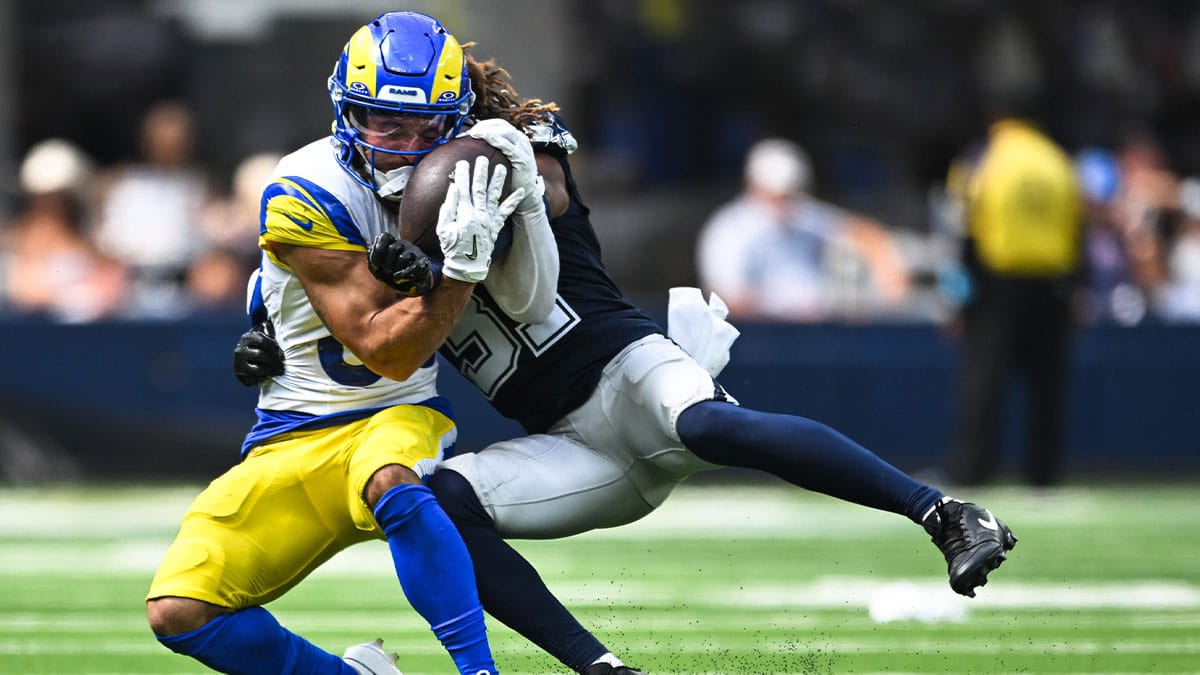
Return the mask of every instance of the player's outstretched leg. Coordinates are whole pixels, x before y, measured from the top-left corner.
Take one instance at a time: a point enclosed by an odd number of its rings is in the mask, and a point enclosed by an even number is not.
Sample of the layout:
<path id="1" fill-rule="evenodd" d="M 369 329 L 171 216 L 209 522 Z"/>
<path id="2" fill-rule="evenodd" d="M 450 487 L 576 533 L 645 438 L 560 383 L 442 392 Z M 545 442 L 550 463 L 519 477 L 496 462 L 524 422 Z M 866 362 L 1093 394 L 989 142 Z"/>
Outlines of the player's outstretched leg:
<path id="1" fill-rule="evenodd" d="M 486 634 L 484 612 L 473 580 L 475 575 L 468 549 L 430 490 L 423 484 L 400 483 L 387 490 L 374 506 L 375 519 L 386 536 L 396 573 L 409 604 L 429 622 L 431 629 L 450 655 L 461 674 L 497 673 Z"/>
<path id="2" fill-rule="evenodd" d="M 161 643 L 173 651 L 193 658 L 215 671 L 234 675 L 270 672 L 315 672 L 342 675 L 360 675 L 352 665 L 281 626 L 268 610 L 257 606 L 218 615 L 192 630 L 174 632 L 181 622 L 192 624 L 197 622 L 197 616 L 207 613 L 200 601 L 169 596 L 152 599 L 147 607 L 151 625 Z"/>
<path id="3" fill-rule="evenodd" d="M 829 426 L 801 416 L 762 412 L 719 401 L 703 401 L 688 408 L 679 415 L 676 425 L 678 433 L 685 446 L 700 458 L 718 465 L 757 469 L 779 477 L 797 486 L 865 506 L 904 515 L 918 525 L 943 493 L 910 477 L 865 448 Z"/>
<path id="4" fill-rule="evenodd" d="M 623 665 L 592 633 L 585 629 L 551 592 L 533 566 L 503 539 L 466 478 L 453 470 L 442 467 L 427 479 L 428 486 L 458 530 L 475 566 L 478 592 L 487 612 L 575 671 L 587 675 L 640 675 L 640 671 Z"/>
<path id="5" fill-rule="evenodd" d="M 344 653 L 343 660 L 360 675 L 403 675 L 396 667 L 397 654 L 384 652 L 381 639 L 377 639 L 371 642 L 350 646 Z"/>
<path id="6" fill-rule="evenodd" d="M 946 558 L 951 588 L 957 593 L 970 597 L 975 597 L 975 588 L 986 585 L 988 574 L 999 566 L 1007 557 L 1007 552 L 1015 546 L 1017 539 L 1010 529 L 986 509 L 972 503 L 966 503 L 946 497 L 939 501 L 924 519 L 923 526 Z"/>
<path id="7" fill-rule="evenodd" d="M 973 597 L 975 587 L 985 585 L 988 573 L 1002 563 L 1017 541 L 1011 530 L 980 506 L 946 498 L 941 492 L 910 477 L 834 429 L 815 421 L 797 416 L 761 412 L 718 401 L 706 401 L 688 408 L 678 418 L 677 429 L 684 444 L 699 457 L 714 464 L 760 469 L 797 485 L 851 502 L 904 515 L 924 527 L 947 559 L 951 587 L 958 593 Z"/>

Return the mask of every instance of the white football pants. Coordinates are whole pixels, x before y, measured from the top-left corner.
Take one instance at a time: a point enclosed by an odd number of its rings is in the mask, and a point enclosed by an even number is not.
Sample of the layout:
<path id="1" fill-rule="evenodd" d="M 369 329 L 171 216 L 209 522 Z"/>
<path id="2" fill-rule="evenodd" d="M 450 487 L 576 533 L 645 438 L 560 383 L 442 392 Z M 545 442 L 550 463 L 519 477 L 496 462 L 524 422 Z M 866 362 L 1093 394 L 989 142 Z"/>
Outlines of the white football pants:
<path id="1" fill-rule="evenodd" d="M 677 484 L 695 472 L 718 468 L 684 449 L 675 427 L 679 413 L 696 403 L 717 398 L 716 385 L 709 373 L 673 342 L 661 335 L 650 335 L 628 346 L 606 366 L 598 386 L 587 402 L 555 424 L 547 433 L 495 443 L 476 453 L 468 453 L 451 458 L 441 465 L 465 476 L 503 536 L 517 538 L 553 538 L 634 522 L 662 504 Z"/>

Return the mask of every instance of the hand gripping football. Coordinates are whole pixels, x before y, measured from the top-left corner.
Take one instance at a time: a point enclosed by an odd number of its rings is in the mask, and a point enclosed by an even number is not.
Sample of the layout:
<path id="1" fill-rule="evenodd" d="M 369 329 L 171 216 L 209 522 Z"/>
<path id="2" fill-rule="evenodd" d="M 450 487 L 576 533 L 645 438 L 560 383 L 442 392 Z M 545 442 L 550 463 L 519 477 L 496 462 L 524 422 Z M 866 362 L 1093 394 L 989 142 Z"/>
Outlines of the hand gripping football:
<path id="1" fill-rule="evenodd" d="M 414 243 L 429 256 L 440 260 L 443 256 L 436 230 L 439 209 L 444 202 L 456 161 L 467 160 L 473 168 L 476 157 L 485 156 L 489 159 L 489 175 L 497 165 L 503 164 L 509 172 L 501 198 L 501 202 L 512 192 L 511 179 L 511 164 L 503 153 L 482 140 L 464 136 L 453 139 L 435 149 L 418 162 L 403 192 L 399 212 L 399 236 Z M 512 240 L 511 219 L 500 232 L 493 254 L 493 260 L 504 252 Z"/>

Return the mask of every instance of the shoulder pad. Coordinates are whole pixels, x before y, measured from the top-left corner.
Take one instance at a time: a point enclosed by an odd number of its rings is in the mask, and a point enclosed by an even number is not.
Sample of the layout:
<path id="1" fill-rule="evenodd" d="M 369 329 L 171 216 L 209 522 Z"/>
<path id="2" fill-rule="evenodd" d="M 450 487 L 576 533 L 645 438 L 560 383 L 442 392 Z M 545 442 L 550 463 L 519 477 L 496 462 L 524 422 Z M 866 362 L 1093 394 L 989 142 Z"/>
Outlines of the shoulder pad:
<path id="1" fill-rule="evenodd" d="M 569 155 L 577 150 L 578 144 L 575 138 L 565 125 L 560 117 L 554 113 L 549 113 L 541 120 L 526 126 L 523 130 L 529 137 L 535 150 L 545 151 L 554 154 Z"/>

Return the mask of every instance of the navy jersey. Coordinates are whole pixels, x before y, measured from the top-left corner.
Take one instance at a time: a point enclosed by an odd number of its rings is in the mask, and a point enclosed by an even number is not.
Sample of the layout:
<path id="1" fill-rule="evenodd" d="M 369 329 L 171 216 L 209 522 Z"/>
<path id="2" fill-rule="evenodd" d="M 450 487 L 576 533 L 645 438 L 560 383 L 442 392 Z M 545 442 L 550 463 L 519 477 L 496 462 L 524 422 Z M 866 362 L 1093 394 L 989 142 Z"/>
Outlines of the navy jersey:
<path id="1" fill-rule="evenodd" d="M 575 183 L 565 153 L 554 152 L 566 174 L 570 203 L 567 212 L 550 222 L 561 260 L 556 305 L 549 319 L 539 324 L 519 324 L 504 314 L 482 285 L 478 285 L 460 321 L 439 352 L 451 364 L 473 382 L 501 414 L 520 423 L 528 433 L 540 433 L 584 402 L 591 395 L 606 364 L 627 345 L 647 335 L 664 332 L 660 326 L 624 298 L 602 263 L 599 242 Z"/>

